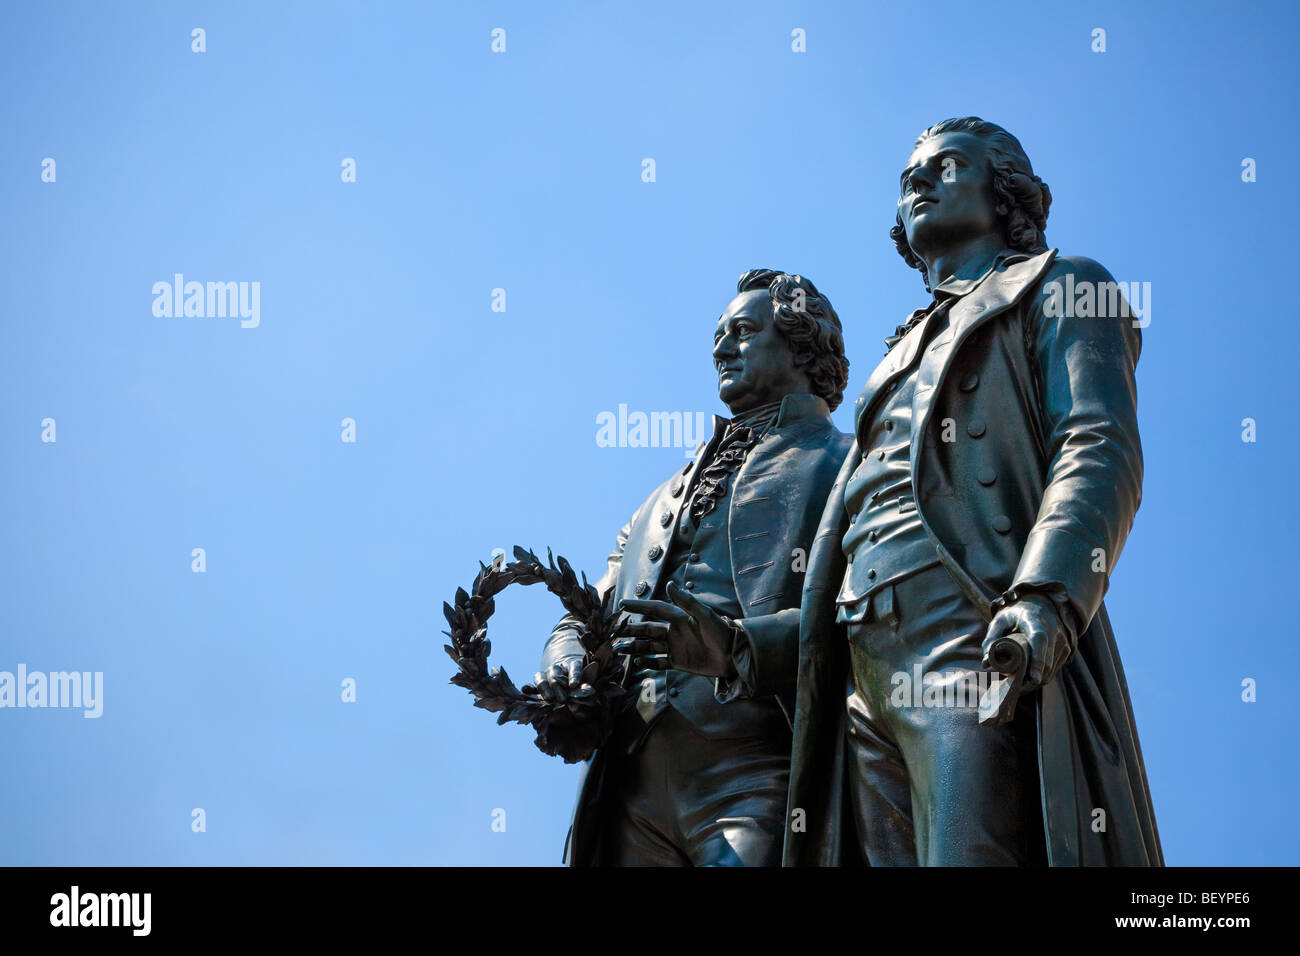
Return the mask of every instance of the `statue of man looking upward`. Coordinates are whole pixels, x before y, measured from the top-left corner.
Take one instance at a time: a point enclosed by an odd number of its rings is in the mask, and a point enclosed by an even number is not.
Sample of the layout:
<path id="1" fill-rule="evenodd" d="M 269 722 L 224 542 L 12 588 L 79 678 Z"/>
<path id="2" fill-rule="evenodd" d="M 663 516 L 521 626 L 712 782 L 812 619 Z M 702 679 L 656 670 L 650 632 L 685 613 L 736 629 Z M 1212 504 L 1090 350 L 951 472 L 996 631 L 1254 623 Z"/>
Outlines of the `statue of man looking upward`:
<path id="1" fill-rule="evenodd" d="M 1143 466 L 1137 423 L 1135 373 L 1142 335 L 1108 271 L 1088 258 L 1058 256 L 1043 237 L 1052 196 L 1014 136 L 995 124 L 970 117 L 943 121 L 921 134 L 902 172 L 893 239 L 905 262 L 919 270 L 932 300 L 897 329 L 856 403 L 853 447 L 833 487 L 810 558 L 803 608 L 791 786 L 784 860 L 788 865 L 1026 865 L 1160 865 L 1161 850 L 1128 692 L 1103 597 L 1140 503 Z M 1002 638 L 1013 638 L 1028 656 L 1020 696 L 1001 725 L 982 723 L 975 702 L 953 690 L 987 684 L 990 649 Z M 1091 294 L 1087 308 L 1061 307 L 1061 286 Z"/>

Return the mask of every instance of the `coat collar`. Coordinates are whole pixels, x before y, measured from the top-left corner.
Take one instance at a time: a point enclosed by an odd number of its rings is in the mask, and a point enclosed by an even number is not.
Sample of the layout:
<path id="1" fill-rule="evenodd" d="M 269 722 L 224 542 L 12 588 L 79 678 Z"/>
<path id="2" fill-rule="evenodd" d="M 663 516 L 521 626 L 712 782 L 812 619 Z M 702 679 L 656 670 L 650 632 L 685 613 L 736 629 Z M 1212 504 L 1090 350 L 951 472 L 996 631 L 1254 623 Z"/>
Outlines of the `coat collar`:
<path id="1" fill-rule="evenodd" d="M 773 426 L 774 430 L 805 422 L 831 423 L 829 406 L 825 400 L 819 396 L 806 393 L 790 393 L 783 398 L 777 419 Z"/>
<path id="2" fill-rule="evenodd" d="M 939 284 L 932 292 L 937 299 L 964 296 L 980 285 L 992 274 L 1003 269 L 1008 264 L 1029 258 L 1028 254 L 1008 249 L 1004 249 L 996 255 L 987 269 L 977 277 L 967 278 L 950 277 Z"/>
<path id="3" fill-rule="evenodd" d="M 778 431 L 807 422 L 830 425 L 832 421 L 828 404 L 822 397 L 806 393 L 789 393 L 782 399 L 776 420 L 772 426 L 772 431 Z M 713 419 L 713 439 L 720 439 L 732 420 L 715 415 Z"/>

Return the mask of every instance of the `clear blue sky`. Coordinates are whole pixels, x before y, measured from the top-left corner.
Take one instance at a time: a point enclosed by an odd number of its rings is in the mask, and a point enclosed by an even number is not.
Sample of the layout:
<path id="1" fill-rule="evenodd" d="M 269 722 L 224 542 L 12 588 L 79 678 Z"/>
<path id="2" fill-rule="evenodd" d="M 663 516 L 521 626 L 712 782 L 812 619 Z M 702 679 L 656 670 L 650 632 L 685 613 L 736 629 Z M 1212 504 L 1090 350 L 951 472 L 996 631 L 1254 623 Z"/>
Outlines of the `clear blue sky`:
<path id="1" fill-rule="evenodd" d="M 769 266 L 813 277 L 844 318 L 854 395 L 883 353 L 882 338 L 928 297 L 889 243 L 898 176 L 916 134 L 942 117 L 978 114 L 1016 132 L 1056 197 L 1046 235 L 1053 247 L 1100 260 L 1120 280 L 1152 283 L 1152 313 L 1138 374 L 1146 473 L 1144 501 L 1107 598 L 1131 689 L 1166 856 L 1171 864 L 1300 863 L 1295 725 L 1297 468 L 1295 250 L 1298 132 L 1293 3 L 635 4 L 85 3 L 8 4 L 0 18 L 0 199 L 6 318 L 0 326 L 0 669 L 103 671 L 104 715 L 92 721 L 71 710 L 0 710 L 0 862 L 34 864 L 558 864 L 577 775 L 448 685 L 441 607 L 496 548 L 550 546 L 595 576 L 620 524 L 684 458 L 680 449 L 599 448 L 595 416 L 608 409 L 720 412 L 708 355 L 714 323 L 744 269 Z M 260 326 L 244 329 L 235 318 L 156 318 L 151 287 L 179 272 L 191 280 L 260 282 Z M 560 607 L 538 588 L 505 593 L 492 624 L 496 663 L 527 680 Z M 1241 702 L 1242 679 L 1257 680 L 1258 702 Z M 1243 158 L 1257 160 L 1258 182 L 1241 182 Z M 191 572 L 191 549 L 206 549 L 207 572 Z M 192 28 L 206 29 L 206 53 L 191 52 Z M 340 182 L 345 157 L 357 161 L 357 183 Z M 340 701 L 343 679 L 356 679 L 357 703 Z M 791 52 L 792 29 L 806 30 L 807 53 Z M 1091 52 L 1093 28 L 1106 29 L 1106 53 Z M 355 419 L 357 442 L 340 440 L 342 419 Z M 191 832 L 192 809 L 206 811 L 207 832 Z M 506 53 L 490 52 L 495 27 L 506 30 Z M 1245 417 L 1257 420 L 1258 441 L 1241 441 Z M 506 312 L 491 311 L 492 289 L 506 289 Z M 41 441 L 43 419 L 55 419 L 57 442 Z M 657 182 L 641 181 L 645 157 L 656 160 Z M 44 158 L 56 160 L 56 182 L 41 181 Z"/>

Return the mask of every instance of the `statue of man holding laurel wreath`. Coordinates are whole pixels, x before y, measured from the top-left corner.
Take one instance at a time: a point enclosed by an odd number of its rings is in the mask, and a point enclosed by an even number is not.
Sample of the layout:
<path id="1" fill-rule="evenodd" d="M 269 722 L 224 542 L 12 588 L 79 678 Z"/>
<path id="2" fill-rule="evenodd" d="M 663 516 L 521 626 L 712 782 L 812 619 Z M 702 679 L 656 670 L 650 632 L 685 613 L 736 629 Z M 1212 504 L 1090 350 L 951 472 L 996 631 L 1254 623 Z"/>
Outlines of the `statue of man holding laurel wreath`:
<path id="1" fill-rule="evenodd" d="M 716 323 L 713 350 L 720 396 L 733 418 L 715 418 L 713 435 L 690 464 L 657 487 L 620 531 L 596 592 L 614 598 L 629 616 L 613 649 L 626 656 L 626 701 L 610 736 L 587 762 L 566 850 L 570 865 L 755 866 L 780 864 L 785 824 L 803 572 L 823 506 L 852 439 L 834 428 L 829 414 L 841 401 L 848 373 L 839 318 L 826 298 L 804 277 L 757 269 L 740 277 L 736 296 Z M 535 691 L 552 704 L 585 692 L 580 620 L 566 614 L 547 641 Z"/>

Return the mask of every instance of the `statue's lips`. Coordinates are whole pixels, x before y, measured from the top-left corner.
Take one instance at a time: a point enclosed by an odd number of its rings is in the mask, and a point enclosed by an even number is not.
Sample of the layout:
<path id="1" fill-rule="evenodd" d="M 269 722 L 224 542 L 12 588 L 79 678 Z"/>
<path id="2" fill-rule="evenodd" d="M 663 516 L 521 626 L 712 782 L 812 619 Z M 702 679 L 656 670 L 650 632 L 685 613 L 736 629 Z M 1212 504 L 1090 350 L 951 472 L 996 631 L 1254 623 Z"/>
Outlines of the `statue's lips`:
<path id="1" fill-rule="evenodd" d="M 737 367 L 727 366 L 729 367 L 724 367 L 719 370 L 719 379 L 732 378 L 742 370 L 741 367 Z"/>
<path id="2" fill-rule="evenodd" d="M 936 198 L 922 197 L 915 200 L 912 205 L 912 212 L 915 213 L 919 207 L 925 204 L 933 205 L 938 203 L 938 199 Z"/>

